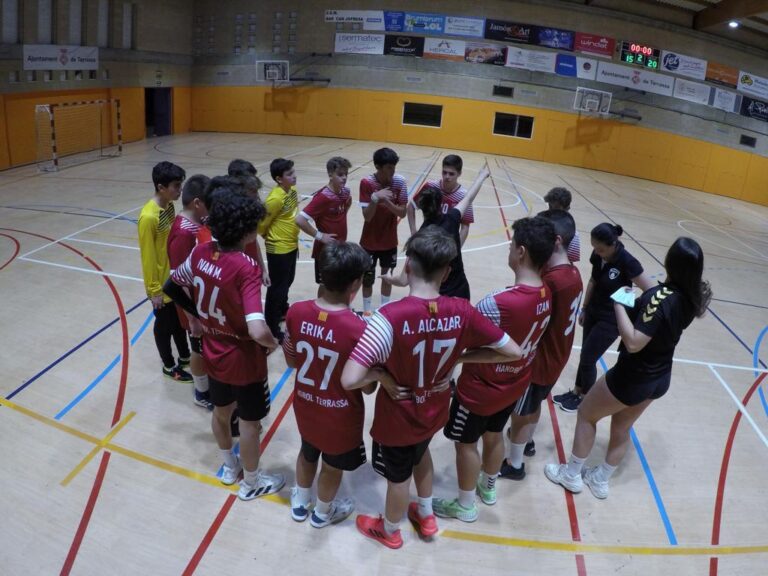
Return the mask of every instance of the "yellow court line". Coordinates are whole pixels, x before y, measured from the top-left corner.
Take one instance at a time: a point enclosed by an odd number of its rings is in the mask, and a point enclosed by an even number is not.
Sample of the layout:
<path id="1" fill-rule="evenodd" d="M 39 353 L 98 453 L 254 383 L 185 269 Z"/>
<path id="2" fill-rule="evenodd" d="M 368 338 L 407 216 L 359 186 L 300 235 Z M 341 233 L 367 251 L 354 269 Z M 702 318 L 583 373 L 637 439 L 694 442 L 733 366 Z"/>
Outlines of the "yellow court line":
<path id="1" fill-rule="evenodd" d="M 660 556 L 712 556 L 758 554 L 768 554 L 768 545 L 742 546 L 721 546 L 682 547 L 674 546 L 653 547 L 585 544 L 580 542 L 565 542 L 532 540 L 502 537 L 478 533 L 473 533 L 451 530 L 442 530 L 439 534 L 443 537 L 458 540 L 518 548 L 578 553 Z M 40 422 L 96 445 L 97 449 L 106 449 L 151 466 L 221 489 L 236 493 L 238 485 L 225 486 L 214 476 L 199 473 L 152 457 L 109 442 L 101 445 L 108 437 L 102 440 L 60 423 L 0 397 L 0 404 Z M 276 503 L 287 505 L 289 500 L 278 495 L 270 495 L 262 498 Z M 120 428 L 116 427 L 112 432 L 116 433 Z"/>
<path id="2" fill-rule="evenodd" d="M 60 483 L 62 486 L 66 487 L 79 473 L 109 442 L 137 413 L 131 411 L 111 430 L 109 434 L 102 439 Z"/>

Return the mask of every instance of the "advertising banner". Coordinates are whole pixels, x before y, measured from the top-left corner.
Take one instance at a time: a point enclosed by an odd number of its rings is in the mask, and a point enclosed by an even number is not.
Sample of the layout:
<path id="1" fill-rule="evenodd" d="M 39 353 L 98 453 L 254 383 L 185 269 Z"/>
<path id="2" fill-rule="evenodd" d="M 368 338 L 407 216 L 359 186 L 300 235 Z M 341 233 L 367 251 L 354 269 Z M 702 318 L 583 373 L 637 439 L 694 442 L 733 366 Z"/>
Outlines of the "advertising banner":
<path id="1" fill-rule="evenodd" d="M 384 31 L 384 12 L 380 10 L 325 10 L 325 22 L 344 22 L 358 23 L 362 24 L 364 30 L 380 31 Z"/>
<path id="2" fill-rule="evenodd" d="M 387 34 L 385 38 L 384 51 L 384 55 L 392 55 L 418 57 L 422 57 L 424 53 L 425 37 L 394 35 Z"/>
<path id="3" fill-rule="evenodd" d="M 506 67 L 549 73 L 555 73 L 556 66 L 557 54 L 538 50 L 530 50 L 521 48 L 514 46 L 507 47 Z"/>
<path id="4" fill-rule="evenodd" d="M 768 102 L 758 100 L 745 96 L 742 99 L 740 111 L 741 115 L 765 122 L 768 122 Z"/>
<path id="5" fill-rule="evenodd" d="M 50 70 L 54 71 L 69 70 L 99 70 L 99 47 L 51 45 L 23 45 L 23 70 Z"/>
<path id="6" fill-rule="evenodd" d="M 556 59 L 556 67 L 555 71 L 557 75 L 572 77 L 577 77 L 577 60 L 576 56 L 567 54 L 557 54 Z"/>
<path id="7" fill-rule="evenodd" d="M 700 104 L 708 105 L 710 98 L 711 87 L 704 84 L 677 78 L 674 83 L 673 97 Z"/>
<path id="8" fill-rule="evenodd" d="M 439 35 L 443 34 L 445 25 L 445 16 L 438 14 L 417 13 L 405 12 L 403 32 L 414 32 L 429 35 Z"/>
<path id="9" fill-rule="evenodd" d="M 705 60 L 669 51 L 662 51 L 660 71 L 663 71 L 700 80 L 705 80 L 707 68 L 707 61 Z"/>
<path id="10" fill-rule="evenodd" d="M 483 38 L 484 34 L 485 19 L 464 17 L 446 16 L 444 33 L 447 35 Z"/>
<path id="11" fill-rule="evenodd" d="M 732 88 L 736 88 L 738 77 L 738 69 L 710 61 L 707 64 L 705 79 L 710 82 L 721 85 L 728 86 Z"/>
<path id="12" fill-rule="evenodd" d="M 498 44 L 467 42 L 465 49 L 465 58 L 466 62 L 489 64 L 497 65 L 501 66 L 505 65 L 506 59 L 506 47 Z"/>
<path id="13" fill-rule="evenodd" d="M 466 42 L 462 40 L 457 40 L 445 38 L 430 38 L 428 37 L 424 39 L 423 57 L 429 59 L 436 59 L 456 61 L 465 61 Z"/>
<path id="14" fill-rule="evenodd" d="M 340 33 L 337 33 L 335 37 L 335 53 L 360 54 L 366 54 L 383 55 L 384 51 L 385 35 L 381 34 Z"/>
<path id="15" fill-rule="evenodd" d="M 711 99 L 709 103 L 712 106 L 727 112 L 738 112 L 737 103 L 737 93 L 728 91 L 718 88 L 714 88 L 711 95 Z"/>
<path id="16" fill-rule="evenodd" d="M 739 73 L 737 87 L 738 90 L 747 94 L 768 100 L 768 78 L 761 77 L 745 71 L 740 71 Z"/>
<path id="17" fill-rule="evenodd" d="M 552 48 L 573 51 L 574 47 L 575 35 L 573 31 L 552 28 L 536 27 L 535 32 L 536 44 Z"/>
<path id="18" fill-rule="evenodd" d="M 496 40 L 505 42 L 531 44 L 534 39 L 535 27 L 529 25 L 509 22 L 498 20 L 486 19 L 485 23 L 484 36 L 487 39 Z"/>
<path id="19" fill-rule="evenodd" d="M 601 57 L 612 58 L 616 47 L 616 40 L 606 36 L 577 32 L 575 36 L 574 49 L 575 51 Z"/>
<path id="20" fill-rule="evenodd" d="M 385 11 L 384 13 L 385 31 L 390 32 L 402 32 L 404 29 L 405 12 L 389 11 Z"/>
<path id="21" fill-rule="evenodd" d="M 638 69 L 614 64 L 607 62 L 600 62 L 595 80 L 609 84 L 617 85 L 637 90 L 668 96 L 672 96 L 673 92 L 673 88 L 674 78 L 642 69 Z"/>
<path id="22" fill-rule="evenodd" d="M 577 77 L 581 79 L 595 80 L 598 66 L 598 61 L 592 59 L 577 57 Z"/>

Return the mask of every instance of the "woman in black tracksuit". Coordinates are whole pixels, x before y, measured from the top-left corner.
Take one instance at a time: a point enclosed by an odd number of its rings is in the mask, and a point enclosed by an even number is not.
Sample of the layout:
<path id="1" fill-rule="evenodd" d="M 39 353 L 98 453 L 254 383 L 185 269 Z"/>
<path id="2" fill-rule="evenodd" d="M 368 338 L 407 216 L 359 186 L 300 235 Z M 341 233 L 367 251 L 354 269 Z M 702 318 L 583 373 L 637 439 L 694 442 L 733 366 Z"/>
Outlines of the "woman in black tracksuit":
<path id="1" fill-rule="evenodd" d="M 597 375 L 596 363 L 617 338 L 619 334 L 611 297 L 620 287 L 631 287 L 633 283 L 645 291 L 654 285 L 644 272 L 641 263 L 629 253 L 619 239 L 623 232 L 622 226 L 603 222 L 591 230 L 591 242 L 593 250 L 590 260 L 592 267 L 591 277 L 585 291 L 581 312 L 577 320 L 583 328 L 582 346 L 576 381 L 572 390 L 564 394 L 554 396 L 553 400 L 563 411 L 572 412 L 577 410 L 584 396 L 594 385 Z"/>
<path id="2" fill-rule="evenodd" d="M 711 291 L 708 283 L 702 280 L 704 259 L 702 251 L 696 240 L 681 237 L 670 247 L 665 260 L 666 278 L 664 282 L 645 291 L 629 312 L 622 304 L 614 302 L 613 306 L 621 339 L 617 363 L 597 383 L 586 397 L 579 410 L 571 458 L 567 464 L 550 464 L 545 467 L 545 474 L 552 481 L 573 492 L 580 492 L 585 483 L 597 498 L 606 498 L 608 494 L 608 480 L 624 456 L 630 443 L 630 428 L 648 406 L 666 393 L 670 385 L 674 351 L 682 333 L 694 319 L 704 314 L 711 298 Z M 605 461 L 597 467 L 584 469 L 583 465 L 594 444 L 597 422 L 607 416 L 611 416 L 610 438 Z"/>

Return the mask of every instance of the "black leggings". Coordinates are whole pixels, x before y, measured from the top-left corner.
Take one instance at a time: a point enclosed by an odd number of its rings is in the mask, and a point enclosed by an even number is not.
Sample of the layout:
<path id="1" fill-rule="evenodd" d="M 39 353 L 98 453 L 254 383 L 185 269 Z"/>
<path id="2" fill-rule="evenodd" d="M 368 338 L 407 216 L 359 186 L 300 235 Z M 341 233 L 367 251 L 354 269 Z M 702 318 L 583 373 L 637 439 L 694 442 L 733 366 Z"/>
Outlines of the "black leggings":
<path id="1" fill-rule="evenodd" d="M 178 316 L 177 310 L 173 303 L 166 303 L 160 308 L 154 310 L 155 319 L 153 331 L 156 345 L 164 366 L 169 369 L 174 367 L 176 363 L 171 345 L 171 338 L 175 343 L 180 358 L 190 358 L 190 350 L 187 338 L 187 334 L 181 325 Z"/>
<path id="2" fill-rule="evenodd" d="M 597 369 L 596 364 L 601 357 L 619 336 L 618 327 L 615 321 L 596 319 L 586 311 L 583 328 L 582 347 L 575 385 L 583 395 L 587 393 L 595 383 L 597 375 Z"/>
<path id="3" fill-rule="evenodd" d="M 277 337 L 280 331 L 279 325 L 282 317 L 287 312 L 289 290 L 295 278 L 296 265 L 298 254 L 298 249 L 286 254 L 276 254 L 266 253 L 271 284 L 267 290 L 265 304 L 265 320 L 273 336 Z"/>

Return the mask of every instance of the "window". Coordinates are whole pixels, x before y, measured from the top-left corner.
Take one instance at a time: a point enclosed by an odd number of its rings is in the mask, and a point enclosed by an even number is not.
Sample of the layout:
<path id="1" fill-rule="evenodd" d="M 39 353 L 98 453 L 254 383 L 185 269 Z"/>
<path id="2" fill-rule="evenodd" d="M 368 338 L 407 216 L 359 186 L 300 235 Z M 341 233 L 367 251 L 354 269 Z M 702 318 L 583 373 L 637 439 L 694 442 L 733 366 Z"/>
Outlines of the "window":
<path id="1" fill-rule="evenodd" d="M 123 6 L 122 35 L 122 48 L 127 49 L 134 49 L 134 32 L 135 6 L 131 3 L 124 3 Z"/>
<path id="2" fill-rule="evenodd" d="M 495 120 L 493 129 L 493 133 L 497 135 L 502 135 L 529 139 L 532 137 L 534 118 L 527 116 L 499 113 L 495 113 Z"/>
<path id="3" fill-rule="evenodd" d="M 2 43 L 9 44 L 14 44 L 19 42 L 19 0 L 2 0 Z"/>
<path id="4" fill-rule="evenodd" d="M 514 90 L 512 86 L 493 85 L 493 96 L 499 96 L 512 98 L 514 94 Z"/>
<path id="5" fill-rule="evenodd" d="M 69 7 L 68 28 L 69 44 L 76 45 L 82 45 L 83 43 L 82 33 L 83 27 L 83 19 L 82 0 L 69 0 Z"/>
<path id="6" fill-rule="evenodd" d="M 755 137 L 752 137 L 747 135 L 741 134 L 740 137 L 740 144 L 748 147 L 755 148 L 756 146 L 757 141 Z"/>
<path id="7" fill-rule="evenodd" d="M 107 47 L 109 42 L 110 5 L 109 0 L 99 0 L 97 18 L 97 47 Z"/>
<path id="8" fill-rule="evenodd" d="M 53 40 L 53 24 L 54 20 L 53 15 L 53 9 L 52 0 L 38 0 L 37 7 L 38 11 L 37 30 L 37 44 L 51 44 Z"/>
<path id="9" fill-rule="evenodd" d="M 440 128 L 441 125 L 442 111 L 442 106 L 426 104 L 405 102 L 403 110 L 403 124 L 407 124 Z"/>

